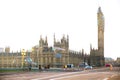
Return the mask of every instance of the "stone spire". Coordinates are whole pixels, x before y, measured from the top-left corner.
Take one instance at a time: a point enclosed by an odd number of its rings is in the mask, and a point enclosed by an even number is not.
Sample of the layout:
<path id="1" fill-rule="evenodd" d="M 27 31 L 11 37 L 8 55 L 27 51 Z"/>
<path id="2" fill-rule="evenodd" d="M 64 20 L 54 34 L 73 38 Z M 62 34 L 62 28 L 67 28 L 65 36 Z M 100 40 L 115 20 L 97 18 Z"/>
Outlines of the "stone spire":
<path id="1" fill-rule="evenodd" d="M 45 45 L 46 44 L 48 44 L 47 37 L 46 35 Z"/>
<path id="2" fill-rule="evenodd" d="M 54 45 L 56 43 L 55 32 L 54 34 Z"/>
<path id="3" fill-rule="evenodd" d="M 98 8 L 98 13 L 102 12 L 101 9 L 101 7 Z"/>
<path id="4" fill-rule="evenodd" d="M 90 44 L 90 50 L 92 50 L 92 44 Z"/>

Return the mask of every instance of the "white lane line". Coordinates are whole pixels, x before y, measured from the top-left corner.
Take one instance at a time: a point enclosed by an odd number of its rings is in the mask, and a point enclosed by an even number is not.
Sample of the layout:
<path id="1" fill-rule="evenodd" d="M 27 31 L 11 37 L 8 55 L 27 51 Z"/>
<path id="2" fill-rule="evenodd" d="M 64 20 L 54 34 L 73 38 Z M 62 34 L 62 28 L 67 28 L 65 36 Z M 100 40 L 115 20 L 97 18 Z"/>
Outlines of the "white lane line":
<path id="1" fill-rule="evenodd" d="M 73 74 L 80 73 L 82 72 L 71 72 L 69 73 L 65 73 L 61 74 L 57 75 L 59 74 L 55 75 L 46 77 L 41 78 L 31 79 L 32 80 L 40 80 L 49 78 L 58 77 L 64 75 Z"/>
<path id="2" fill-rule="evenodd" d="M 89 73 L 85 74 L 80 74 L 74 75 L 70 76 L 72 75 L 68 76 L 65 76 L 57 78 L 49 79 L 50 80 L 57 80 L 67 78 L 78 76 L 83 75 L 89 75 Z"/>
<path id="3" fill-rule="evenodd" d="M 58 78 L 54 78 L 48 80 L 57 80 L 67 78 L 78 76 L 88 75 L 93 74 L 99 74 L 97 73 L 87 73 L 83 74 L 79 74 L 75 75 L 70 76 L 72 75 L 60 77 Z M 107 80 L 109 78 L 106 78 L 102 80 Z M 99 72 L 102 73 L 106 73 L 104 72 Z M 100 80 L 99 78 L 98 80 Z"/>
<path id="4" fill-rule="evenodd" d="M 54 79 L 52 80 L 56 79 L 53 77 L 61 77 L 61 79 L 63 74 L 65 76 L 66 74 L 66 76 L 70 74 L 82 73 L 80 72 L 69 72 L 71 73 L 67 73 L 59 74 L 51 76 L 40 78 L 30 79 L 33 80 L 41 80 L 49 78 L 53 79 L 52 78 Z M 90 73 L 85 74 L 87 73 L 83 74 L 85 73 L 81 74 L 82 75 L 86 75 Z M 104 72 L 99 72 L 102 73 L 106 73 Z M 98 74 L 96 73 L 94 73 L 94 74 Z M 81 71 L 84 72 L 86 71 Z M 76 76 L 77 76 L 77 75 L 76 74 Z M 92 74 L 93 74 L 93 73 L 92 73 Z"/>
<path id="5" fill-rule="evenodd" d="M 110 78 L 105 78 L 102 80 L 108 80 Z"/>

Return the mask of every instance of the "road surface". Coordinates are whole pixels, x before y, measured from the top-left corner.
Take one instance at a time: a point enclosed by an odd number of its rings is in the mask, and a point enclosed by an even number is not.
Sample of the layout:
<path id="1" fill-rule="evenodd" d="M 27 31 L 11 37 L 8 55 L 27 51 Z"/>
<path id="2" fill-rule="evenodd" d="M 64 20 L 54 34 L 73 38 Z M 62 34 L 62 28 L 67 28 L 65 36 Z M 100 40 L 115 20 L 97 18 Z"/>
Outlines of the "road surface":
<path id="1" fill-rule="evenodd" d="M 48 71 L 38 72 L 27 72 L 12 74 L 4 75 L 0 76 L 0 80 L 107 80 L 108 78 L 117 74 L 117 72 L 110 71 L 105 69 L 98 69 L 94 70 L 88 70 L 82 71 L 68 72 L 69 71 L 65 72 L 52 72 Z"/>

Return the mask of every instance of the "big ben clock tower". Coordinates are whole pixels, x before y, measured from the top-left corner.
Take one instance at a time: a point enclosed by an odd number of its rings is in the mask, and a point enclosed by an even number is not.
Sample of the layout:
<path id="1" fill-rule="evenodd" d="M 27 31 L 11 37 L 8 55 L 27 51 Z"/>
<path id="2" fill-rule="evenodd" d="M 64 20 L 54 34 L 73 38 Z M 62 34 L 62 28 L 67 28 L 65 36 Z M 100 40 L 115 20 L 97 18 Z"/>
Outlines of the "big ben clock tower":
<path id="1" fill-rule="evenodd" d="M 100 8 L 99 6 L 97 14 L 97 18 L 98 32 L 98 49 L 94 49 L 93 47 L 93 50 L 91 45 L 90 47 L 90 65 L 100 66 L 104 66 L 105 62 L 104 55 L 104 16 L 101 10 L 101 6 Z"/>
<path id="2" fill-rule="evenodd" d="M 98 25 L 98 54 L 99 58 L 98 56 L 98 61 L 101 67 L 102 66 L 104 65 L 104 16 L 101 10 L 101 6 L 100 8 L 99 6 L 97 15 Z"/>

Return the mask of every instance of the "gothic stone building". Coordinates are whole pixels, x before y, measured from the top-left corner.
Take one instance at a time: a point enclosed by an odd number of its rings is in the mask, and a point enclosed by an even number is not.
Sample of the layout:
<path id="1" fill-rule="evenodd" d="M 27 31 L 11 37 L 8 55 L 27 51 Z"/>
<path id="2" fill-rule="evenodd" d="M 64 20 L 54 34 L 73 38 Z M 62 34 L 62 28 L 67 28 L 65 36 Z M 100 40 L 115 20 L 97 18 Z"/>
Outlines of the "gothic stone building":
<path id="1" fill-rule="evenodd" d="M 4 52 L 0 53 L 0 68 L 16 68 L 14 67 L 21 68 L 22 66 L 22 58 L 21 51 L 19 52 L 13 52 L 9 53 L 11 52 L 8 53 Z M 30 52 L 26 52 L 26 53 L 25 57 L 29 57 L 30 56 Z M 27 65 L 26 64 L 26 66 L 27 66 Z"/>
<path id="2" fill-rule="evenodd" d="M 35 64 L 40 65 L 44 67 L 44 66 L 49 65 L 52 67 L 62 67 L 67 64 L 74 64 L 74 66 L 78 66 L 80 63 L 85 62 L 89 62 L 89 55 L 85 54 L 83 48 L 82 51 L 78 52 L 77 51 L 69 50 L 69 37 L 67 34 L 67 39 L 63 34 L 63 36 L 60 41 L 56 41 L 55 34 L 54 37 L 54 45 L 49 47 L 48 44 L 47 36 L 45 40 L 41 37 L 43 36 L 40 37 L 39 44 L 38 46 L 34 46 L 30 52 L 28 51 L 25 52 L 26 54 L 24 58 L 30 57 L 32 59 L 32 63 L 37 63 Z M 0 68 L 21 68 L 22 66 L 22 51 L 18 52 L 11 52 L 13 53 L 8 52 L 4 52 L 0 53 Z M 25 61 L 24 61 L 26 65 L 24 66 L 27 66 L 27 62 Z"/>
<path id="3" fill-rule="evenodd" d="M 34 45 L 33 50 L 31 54 L 31 57 L 33 61 L 39 63 L 37 64 L 43 66 L 50 65 L 52 67 L 61 67 L 67 64 L 75 64 L 73 65 L 78 66 L 79 63 L 84 61 L 84 55 L 85 57 L 86 62 L 87 60 L 88 62 L 87 58 L 88 60 L 88 56 L 86 53 L 86 57 L 85 55 L 83 51 L 82 52 L 78 52 L 69 50 L 69 37 L 67 34 L 67 39 L 64 34 L 62 38 L 60 41 L 56 41 L 55 34 L 54 37 L 54 45 L 51 47 L 48 46 L 48 43 L 47 36 L 45 40 L 44 40 L 41 35 L 39 42 L 39 46 L 35 46 Z"/>
<path id="4" fill-rule="evenodd" d="M 101 10 L 101 6 L 100 8 L 99 6 L 97 15 L 98 25 L 98 49 L 92 49 L 92 46 L 90 46 L 90 63 L 91 65 L 100 66 L 104 66 L 105 62 L 104 57 L 104 16 Z"/>

